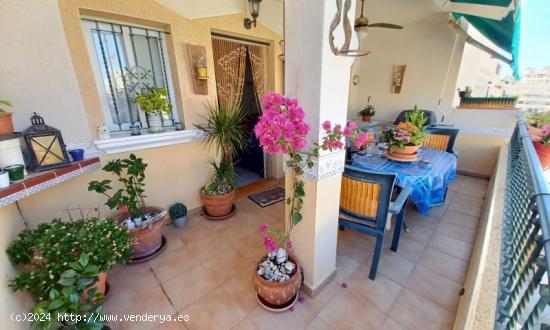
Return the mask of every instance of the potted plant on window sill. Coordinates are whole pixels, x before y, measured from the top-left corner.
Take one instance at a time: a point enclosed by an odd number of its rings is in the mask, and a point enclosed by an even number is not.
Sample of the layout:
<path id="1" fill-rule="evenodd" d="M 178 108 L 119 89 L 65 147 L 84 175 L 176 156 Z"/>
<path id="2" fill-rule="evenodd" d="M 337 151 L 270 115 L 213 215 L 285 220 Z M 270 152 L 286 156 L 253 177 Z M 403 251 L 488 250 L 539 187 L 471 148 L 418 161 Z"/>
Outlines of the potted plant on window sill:
<path id="1" fill-rule="evenodd" d="M 208 112 L 207 121 L 205 125 L 194 125 L 204 133 L 204 137 L 203 142 L 210 147 L 215 147 L 221 159 L 218 161 L 211 161 L 212 171 L 212 175 L 210 181 L 200 190 L 201 201 L 204 207 L 204 215 L 211 220 L 220 220 L 225 219 L 234 214 L 235 208 L 233 204 L 235 197 L 234 185 L 235 179 L 235 171 L 233 161 L 235 154 L 245 148 L 245 134 L 242 128 L 245 117 L 244 111 L 239 107 L 229 108 L 221 106 L 215 106 L 209 105 L 207 108 Z"/>
<path id="2" fill-rule="evenodd" d="M 466 86 L 463 90 L 458 89 L 458 93 L 460 98 L 466 98 L 471 96 L 472 90 L 470 86 Z"/>
<path id="3" fill-rule="evenodd" d="M 164 132 L 162 113 L 171 113 L 171 106 L 168 97 L 166 88 L 154 88 L 147 92 L 139 95 L 135 97 L 134 101 L 146 114 L 150 132 L 155 133 Z"/>
<path id="4" fill-rule="evenodd" d="M 11 134 L 15 131 L 14 130 L 12 117 L 12 113 L 3 108 L 5 106 L 10 106 L 11 108 L 12 104 L 7 100 L 0 100 L 0 135 L 4 135 Z"/>
<path id="5" fill-rule="evenodd" d="M 125 225 L 133 238 L 133 253 L 130 262 L 134 263 L 144 261 L 154 257 L 162 252 L 165 242 L 162 236 L 162 227 L 168 217 L 167 211 L 159 207 L 150 206 L 146 206 L 144 201 L 145 175 L 145 170 L 147 166 L 142 160 L 131 153 L 128 159 L 117 159 L 109 161 L 103 168 L 104 171 L 115 175 L 124 188 L 120 188 L 113 194 L 108 193 L 113 189 L 110 185 L 112 180 L 91 181 L 87 189 L 104 195 L 108 198 L 106 204 L 111 210 L 115 209 L 119 211 L 113 218 L 116 221 Z"/>

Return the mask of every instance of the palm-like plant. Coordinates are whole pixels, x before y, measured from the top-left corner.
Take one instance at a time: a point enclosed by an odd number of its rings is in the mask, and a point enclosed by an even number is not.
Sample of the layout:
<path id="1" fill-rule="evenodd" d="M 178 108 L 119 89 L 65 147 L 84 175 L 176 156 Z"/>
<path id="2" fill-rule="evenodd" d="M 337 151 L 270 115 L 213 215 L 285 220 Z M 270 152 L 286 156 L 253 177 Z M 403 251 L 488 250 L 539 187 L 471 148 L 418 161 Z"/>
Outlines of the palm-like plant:
<path id="1" fill-rule="evenodd" d="M 0 106 L 9 106 L 11 107 L 12 105 L 10 101 L 6 100 L 0 100 Z M 6 112 L 7 110 L 2 107 L 0 107 L 0 112 Z"/>
<path id="2" fill-rule="evenodd" d="M 243 131 L 242 126 L 245 118 L 245 114 L 241 107 L 236 107 L 232 108 L 221 106 L 215 106 L 208 103 L 207 110 L 207 123 L 203 125 L 196 125 L 194 126 L 205 133 L 203 141 L 210 147 L 215 147 L 225 160 L 232 164 L 234 155 L 245 148 L 246 135 Z"/>

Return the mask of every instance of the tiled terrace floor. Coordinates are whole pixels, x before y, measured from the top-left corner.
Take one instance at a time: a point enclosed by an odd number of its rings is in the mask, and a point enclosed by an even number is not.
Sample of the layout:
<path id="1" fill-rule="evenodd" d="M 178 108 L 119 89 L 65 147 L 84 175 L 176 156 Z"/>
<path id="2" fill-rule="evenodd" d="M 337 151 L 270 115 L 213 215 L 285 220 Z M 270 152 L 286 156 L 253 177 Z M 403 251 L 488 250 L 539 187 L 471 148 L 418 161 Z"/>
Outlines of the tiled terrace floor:
<path id="1" fill-rule="evenodd" d="M 192 217 L 183 229 L 166 226 L 165 235 L 169 240 L 167 251 L 149 263 L 116 268 L 108 275 L 111 289 L 105 305 L 107 313 L 188 315 L 191 321 L 184 323 L 121 323 L 111 324 L 114 329 L 158 328 L 175 329 L 421 329 L 451 329 L 471 250 L 475 237 L 487 184 L 486 180 L 460 176 L 450 189 L 446 205 L 432 210 L 430 217 L 423 217 L 411 208 L 406 216 L 411 233 L 402 232 L 397 255 L 389 250 L 390 239 L 385 240 L 385 250 L 380 263 L 376 281 L 368 280 L 368 273 L 374 242 L 372 238 L 350 231 L 339 232 L 338 243 L 337 276 L 314 300 L 304 296 L 304 303 L 297 303 L 294 310 L 279 314 L 273 314 L 264 310 L 257 304 L 251 279 L 253 265 L 263 252 L 262 240 L 256 231 L 260 223 L 282 226 L 284 205 L 281 203 L 262 209 L 246 198 L 237 201 L 238 211 L 235 217 L 223 222 L 211 222 L 199 216 Z"/>

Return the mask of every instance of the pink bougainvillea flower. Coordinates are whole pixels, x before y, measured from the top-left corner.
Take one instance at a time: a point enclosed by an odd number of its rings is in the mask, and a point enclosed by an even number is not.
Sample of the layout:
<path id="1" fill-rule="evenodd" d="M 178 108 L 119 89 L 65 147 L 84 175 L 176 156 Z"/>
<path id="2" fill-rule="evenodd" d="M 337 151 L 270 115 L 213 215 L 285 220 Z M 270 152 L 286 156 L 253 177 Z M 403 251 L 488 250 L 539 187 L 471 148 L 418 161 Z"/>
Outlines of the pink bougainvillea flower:
<path id="1" fill-rule="evenodd" d="M 331 129 L 331 125 L 330 121 L 327 120 L 322 123 L 322 128 L 326 131 L 330 131 Z"/>
<path id="2" fill-rule="evenodd" d="M 342 289 L 343 288 L 347 288 L 348 286 L 345 282 L 341 284 Z"/>
<path id="3" fill-rule="evenodd" d="M 333 132 L 337 134 L 342 134 L 342 131 L 341 126 L 342 125 L 338 124 L 334 126 Z"/>
<path id="4" fill-rule="evenodd" d="M 285 247 L 287 250 L 291 250 L 293 249 L 293 245 L 291 241 L 287 241 L 285 245 Z"/>
<path id="5" fill-rule="evenodd" d="M 258 232 L 264 233 L 266 232 L 268 228 L 268 224 L 261 224 L 258 229 L 260 231 Z"/>

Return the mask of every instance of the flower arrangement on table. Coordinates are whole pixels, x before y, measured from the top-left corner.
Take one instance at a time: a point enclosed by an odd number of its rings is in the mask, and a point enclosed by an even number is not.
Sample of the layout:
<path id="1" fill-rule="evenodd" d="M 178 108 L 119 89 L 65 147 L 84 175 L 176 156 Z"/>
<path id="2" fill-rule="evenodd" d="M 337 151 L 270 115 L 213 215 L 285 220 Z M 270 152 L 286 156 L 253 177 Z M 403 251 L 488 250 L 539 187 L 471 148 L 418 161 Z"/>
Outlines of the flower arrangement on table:
<path id="1" fill-rule="evenodd" d="M 415 107 L 412 113 L 405 117 L 405 121 L 401 122 L 394 126 L 385 128 L 382 132 L 381 141 L 388 143 L 388 156 L 392 159 L 403 161 L 414 161 L 417 157 L 417 149 L 421 146 L 425 136 L 423 131 L 426 126 L 427 119 L 422 112 L 415 105 Z"/>
<path id="2" fill-rule="evenodd" d="M 286 202 L 290 207 L 290 224 L 287 230 L 274 229 L 265 224 L 259 227 L 268 254 L 260 259 L 255 270 L 254 283 L 261 305 L 272 307 L 288 306 L 296 296 L 301 283 L 302 277 L 300 265 L 291 253 L 293 247 L 290 238 L 290 233 L 293 227 L 301 221 L 303 217 L 301 212 L 305 195 L 304 182 L 302 177 L 305 167 L 312 168 L 314 164 L 313 157 L 318 157 L 320 150 L 327 150 L 332 151 L 344 148 L 344 136 L 352 141 L 358 149 L 362 147 L 369 141 L 367 133 L 360 130 L 355 122 L 351 122 L 344 128 L 339 124 L 332 125 L 328 120 L 321 124 L 325 134 L 322 138 L 320 144 L 316 143 L 309 151 L 305 150 L 307 144 L 306 137 L 311 129 L 305 121 L 305 113 L 296 100 L 284 96 L 274 92 L 267 92 L 261 99 L 263 111 L 254 130 L 264 151 L 271 154 L 282 153 L 288 156 L 286 163 L 291 172 L 292 191 Z"/>

